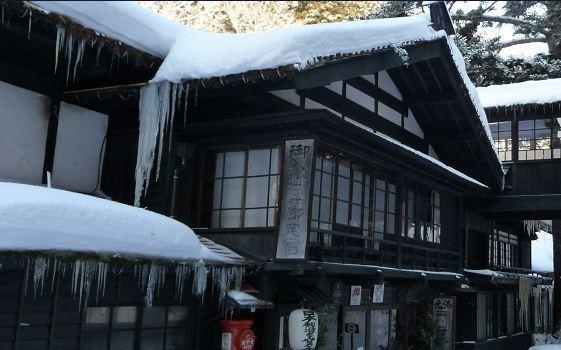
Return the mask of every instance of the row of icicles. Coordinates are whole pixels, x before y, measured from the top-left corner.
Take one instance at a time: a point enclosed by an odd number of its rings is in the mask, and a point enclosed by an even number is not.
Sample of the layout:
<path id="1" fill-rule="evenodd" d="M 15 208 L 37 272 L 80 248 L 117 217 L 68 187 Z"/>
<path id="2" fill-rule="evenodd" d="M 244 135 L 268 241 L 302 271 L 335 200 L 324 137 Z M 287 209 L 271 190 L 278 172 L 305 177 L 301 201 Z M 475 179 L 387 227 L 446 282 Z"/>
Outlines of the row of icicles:
<path id="1" fill-rule="evenodd" d="M 49 288 L 53 292 L 57 278 L 63 278 L 69 273 L 71 278 L 71 291 L 73 295 L 78 297 L 80 306 L 87 304 L 89 297 L 93 294 L 96 302 L 105 295 L 108 274 L 112 273 L 118 275 L 126 268 L 124 264 L 119 265 L 100 260 L 90 259 L 65 260 L 54 257 L 45 257 L 40 256 L 21 260 L 25 270 L 24 294 L 29 292 L 28 281 L 32 282 L 33 296 L 41 295 Z M 207 280 L 209 276 L 212 284 L 212 293 L 216 290 L 221 305 L 229 289 L 240 289 L 244 270 L 243 266 L 205 266 L 201 263 L 190 265 L 183 264 L 169 265 L 153 262 L 134 264 L 134 276 L 137 280 L 139 289 L 144 295 L 144 302 L 146 306 L 152 306 L 154 295 L 158 295 L 164 285 L 166 276 L 174 276 L 174 297 L 181 302 L 184 291 L 185 282 L 192 280 L 191 293 L 202 298 L 207 287 Z"/>

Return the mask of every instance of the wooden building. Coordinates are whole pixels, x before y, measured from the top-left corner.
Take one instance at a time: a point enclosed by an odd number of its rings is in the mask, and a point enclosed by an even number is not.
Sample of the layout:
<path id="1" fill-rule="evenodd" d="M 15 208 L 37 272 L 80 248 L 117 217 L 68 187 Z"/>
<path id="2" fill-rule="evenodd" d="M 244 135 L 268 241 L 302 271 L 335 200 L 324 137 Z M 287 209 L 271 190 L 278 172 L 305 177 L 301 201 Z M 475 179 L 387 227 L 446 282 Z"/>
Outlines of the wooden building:
<path id="1" fill-rule="evenodd" d="M 514 183 L 503 148 L 494 149 L 495 116 L 484 110 L 452 38 L 453 26 L 442 3 L 432 3 L 429 16 L 320 25 L 244 36 L 222 36 L 191 31 L 130 5 L 86 3 L 33 3 L 9 1 L 2 7 L 9 19 L 0 26 L 0 81 L 44 95 L 49 117 L 34 182 L 47 182 L 41 174 L 52 170 L 56 186 L 86 193 L 93 186 L 117 202 L 140 205 L 186 223 L 208 244 L 230 256 L 242 256 L 253 263 L 240 288 L 260 301 L 249 303 L 227 297 L 228 316 L 209 290 L 202 305 L 196 298 L 187 298 L 180 306 L 165 298 L 173 286 L 164 287 L 158 319 L 171 328 L 150 324 L 141 299 L 121 292 L 120 283 L 131 283 L 128 278 L 113 280 L 112 293 L 90 306 L 105 323 L 99 331 L 107 340 L 127 332 L 127 344 L 109 349 L 217 349 L 223 340 L 219 320 L 229 317 L 253 320 L 257 349 L 289 349 L 288 317 L 295 308 L 311 308 L 319 313 L 319 349 L 424 349 L 437 342 L 444 349 L 526 348 L 532 331 L 510 321 L 517 313 L 519 274 L 530 272 L 529 240 L 521 219 L 552 219 L 554 197 L 543 212 L 517 216 L 522 209 L 509 207 Z M 58 332 L 81 334 L 68 341 L 67 349 L 86 349 L 87 313 L 76 309 L 68 316 L 69 329 L 57 327 L 57 302 L 69 296 L 55 293 L 48 298 L 33 298 L 15 287 L 20 276 L 5 277 L 5 293 L 21 303 L 0 316 L 0 345 L 8 349 L 58 349 Z M 57 183 L 57 153 L 64 136 L 84 140 L 94 127 L 86 123 L 64 132 L 58 111 L 69 104 L 106 116 L 107 129 L 91 140 L 93 151 L 88 161 L 96 175 L 81 185 L 69 180 L 85 177 L 76 171 Z M 144 327 L 159 334 L 175 332 L 175 310 L 185 316 L 187 341 L 179 347 L 151 343 Z M 44 313 L 28 322 L 25 317 L 28 303 Z M 529 187 L 525 193 L 538 207 L 543 193 Z M 118 323 L 120 312 L 136 317 L 123 329 Z M 43 335 L 35 341 L 40 331 L 27 332 L 27 325 L 41 325 Z M 68 146 L 67 158 L 77 146 Z M 146 120 L 146 109 L 155 113 Z"/>

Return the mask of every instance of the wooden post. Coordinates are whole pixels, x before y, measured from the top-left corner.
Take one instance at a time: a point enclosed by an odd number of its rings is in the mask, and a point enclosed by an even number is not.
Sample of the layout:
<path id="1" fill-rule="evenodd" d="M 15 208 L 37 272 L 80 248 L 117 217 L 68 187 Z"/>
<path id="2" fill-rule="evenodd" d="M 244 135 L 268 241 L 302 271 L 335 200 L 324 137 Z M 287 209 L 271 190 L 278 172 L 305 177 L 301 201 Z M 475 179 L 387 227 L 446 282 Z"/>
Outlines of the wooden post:
<path id="1" fill-rule="evenodd" d="M 553 317 L 553 333 L 559 332 L 561 329 L 561 235 L 561 220 L 555 218 L 552 222 L 553 250 L 554 284 L 554 294 Z"/>

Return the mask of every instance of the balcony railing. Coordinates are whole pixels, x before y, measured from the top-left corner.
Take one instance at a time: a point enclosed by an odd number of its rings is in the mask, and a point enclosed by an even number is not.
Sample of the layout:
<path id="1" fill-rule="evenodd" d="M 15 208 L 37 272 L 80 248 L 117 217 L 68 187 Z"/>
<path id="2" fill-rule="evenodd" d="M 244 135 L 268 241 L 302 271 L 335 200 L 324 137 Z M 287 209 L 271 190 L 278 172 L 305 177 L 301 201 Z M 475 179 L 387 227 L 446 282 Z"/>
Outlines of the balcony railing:
<path id="1" fill-rule="evenodd" d="M 349 263 L 355 263 L 369 265 L 438 271 L 459 271 L 461 267 L 461 258 L 458 252 L 392 240 L 375 238 L 349 233 L 327 230 L 317 230 L 312 230 L 312 236 L 318 238 L 308 244 L 308 255 L 310 260 Z"/>

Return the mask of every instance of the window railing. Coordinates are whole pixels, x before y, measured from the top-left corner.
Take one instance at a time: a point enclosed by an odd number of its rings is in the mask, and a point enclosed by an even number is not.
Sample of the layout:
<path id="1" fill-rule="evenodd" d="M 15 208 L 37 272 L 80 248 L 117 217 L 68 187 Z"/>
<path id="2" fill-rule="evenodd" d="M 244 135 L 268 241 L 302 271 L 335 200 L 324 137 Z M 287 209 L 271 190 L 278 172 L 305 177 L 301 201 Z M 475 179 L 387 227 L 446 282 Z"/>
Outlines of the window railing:
<path id="1" fill-rule="evenodd" d="M 439 271 L 459 271 L 461 267 L 461 258 L 459 252 L 451 251 L 403 242 L 398 242 L 393 240 L 374 238 L 357 234 L 328 230 L 312 229 L 312 234 L 317 236 L 317 240 L 308 243 L 308 255 L 310 260 L 324 261 L 393 267 Z"/>

